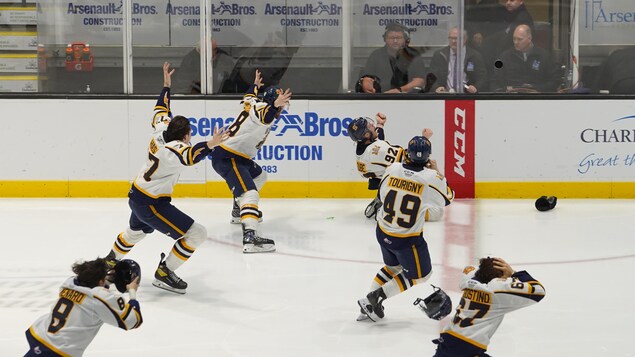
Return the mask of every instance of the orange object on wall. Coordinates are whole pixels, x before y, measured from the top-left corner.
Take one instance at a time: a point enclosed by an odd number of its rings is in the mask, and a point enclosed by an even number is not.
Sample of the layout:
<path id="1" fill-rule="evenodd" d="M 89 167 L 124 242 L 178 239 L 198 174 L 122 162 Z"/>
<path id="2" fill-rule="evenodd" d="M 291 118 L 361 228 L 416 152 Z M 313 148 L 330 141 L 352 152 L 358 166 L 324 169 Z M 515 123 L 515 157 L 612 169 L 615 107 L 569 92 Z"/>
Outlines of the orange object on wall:
<path id="1" fill-rule="evenodd" d="M 65 53 L 65 67 L 67 71 L 92 71 L 93 69 L 94 57 L 91 52 L 90 45 L 82 42 L 73 42 L 75 43 L 68 44 Z"/>

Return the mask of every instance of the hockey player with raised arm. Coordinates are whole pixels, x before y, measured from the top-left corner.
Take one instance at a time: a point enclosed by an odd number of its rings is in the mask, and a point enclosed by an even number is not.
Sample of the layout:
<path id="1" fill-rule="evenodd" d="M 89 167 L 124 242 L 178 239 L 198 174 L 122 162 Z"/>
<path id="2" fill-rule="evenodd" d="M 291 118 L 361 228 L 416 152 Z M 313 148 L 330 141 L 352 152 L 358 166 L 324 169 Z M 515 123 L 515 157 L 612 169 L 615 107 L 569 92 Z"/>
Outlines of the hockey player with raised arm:
<path id="1" fill-rule="evenodd" d="M 452 321 L 441 334 L 439 339 L 432 341 L 438 345 L 434 357 L 484 357 L 489 356 L 486 352 L 491 338 L 501 323 L 505 314 L 534 304 L 541 301 L 545 295 L 545 290 L 541 283 L 524 270 L 516 272 L 507 262 L 500 258 L 481 258 L 478 269 L 472 266 L 466 267 L 459 287 L 463 293 L 455 315 Z"/>
<path id="2" fill-rule="evenodd" d="M 206 228 L 171 204 L 171 195 L 181 173 L 186 167 L 194 165 L 209 155 L 213 148 L 226 140 L 227 136 L 223 129 L 215 129 L 211 139 L 194 145 L 190 143 L 192 132 L 188 118 L 179 115 L 173 118 L 170 108 L 170 94 L 171 76 L 174 72 L 166 61 L 163 66 L 164 86 L 154 108 L 154 113 L 151 124 L 154 130 L 148 149 L 148 159 L 135 179 L 128 194 L 131 211 L 128 228 L 118 235 L 107 258 L 111 265 L 122 258 L 139 242 L 148 234 L 158 230 L 176 241 L 167 257 L 162 253 L 159 265 L 155 273 L 154 286 L 177 293 L 184 294 L 188 284 L 173 272 L 190 258 L 194 252 L 207 238 Z"/>
<path id="3" fill-rule="evenodd" d="M 348 135 L 356 143 L 356 161 L 358 172 L 364 177 L 368 179 L 368 190 L 377 190 L 386 168 L 394 162 L 402 162 L 404 157 L 404 151 L 402 147 L 390 144 L 385 138 L 384 126 L 387 120 L 385 114 L 381 113 L 377 113 L 374 121 L 367 117 L 361 117 L 357 118 L 350 123 L 348 127 Z M 381 206 L 381 202 L 377 196 L 365 209 L 365 214 L 367 218 L 374 217 Z M 426 213 L 426 220 L 431 221 L 436 221 L 441 219 L 443 214 L 443 208 Z M 428 128 L 424 128 L 422 132 L 423 136 L 429 139 L 433 134 L 432 130 Z"/>
<path id="4" fill-rule="evenodd" d="M 428 247 L 423 235 L 426 212 L 432 209 L 442 208 L 449 204 L 454 196 L 452 189 L 448 186 L 445 177 L 438 172 L 436 164 L 430 168 L 429 159 L 431 144 L 427 137 L 417 136 L 409 141 L 404 162 L 397 162 L 387 167 L 379 186 L 378 196 L 383 204 L 377 215 L 376 238 L 380 246 L 385 266 L 376 274 L 366 297 L 357 301 L 362 313 L 358 318 L 359 322 L 367 317 L 374 321 L 384 317 L 383 301 L 429 279 L 433 270 Z"/>
<path id="5" fill-rule="evenodd" d="M 49 313 L 38 318 L 26 332 L 26 337 L 29 344 L 29 351 L 24 355 L 29 357 L 44 356 L 82 356 L 88 346 L 97 334 L 104 323 L 118 327 L 125 330 L 137 329 L 143 322 L 139 303 L 136 299 L 136 291 L 139 285 L 139 277 L 140 271 L 135 263 L 136 269 L 128 272 L 128 280 L 117 281 L 118 286 L 124 286 L 129 296 L 128 301 L 121 295 L 112 293 L 106 285 L 106 278 L 110 268 L 102 257 L 98 259 L 74 264 L 72 268 L 75 275 L 69 278 L 61 285 L 57 301 Z"/>
<path id="6" fill-rule="evenodd" d="M 264 92 L 262 101 L 258 99 L 258 90 L 263 85 L 260 71 L 256 70 L 255 80 L 244 95 L 242 103 L 243 109 L 227 130 L 229 138 L 212 152 L 212 167 L 227 183 L 234 197 L 234 209 L 232 221 L 241 223 L 243 231 L 243 253 L 252 253 L 271 252 L 275 251 L 275 241 L 259 236 L 258 229 L 262 213 L 259 209 L 259 192 L 265 183 L 267 178 L 266 172 L 252 159 L 265 142 L 274 122 L 288 104 L 292 94 L 289 88 L 284 91 L 276 86 L 270 86 Z"/>

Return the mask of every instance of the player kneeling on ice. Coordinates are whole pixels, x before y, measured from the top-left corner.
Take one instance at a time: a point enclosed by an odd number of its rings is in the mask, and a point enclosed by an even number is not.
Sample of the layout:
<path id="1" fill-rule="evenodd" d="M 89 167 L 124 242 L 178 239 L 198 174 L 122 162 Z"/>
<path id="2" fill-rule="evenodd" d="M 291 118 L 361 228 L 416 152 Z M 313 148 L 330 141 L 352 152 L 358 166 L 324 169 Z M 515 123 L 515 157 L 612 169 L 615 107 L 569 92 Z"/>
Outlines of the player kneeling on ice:
<path id="1" fill-rule="evenodd" d="M 435 169 L 427 167 L 431 150 L 431 142 L 423 136 L 417 136 L 409 141 L 404 162 L 396 162 L 387 168 L 379 186 L 378 196 L 383 204 L 377 215 L 376 238 L 380 246 L 385 265 L 375 276 L 368 294 L 357 302 L 362 311 L 358 321 L 370 318 L 373 322 L 384 317 L 383 301 L 429 279 L 433 270 L 428 247 L 422 233 L 424 227 L 426 212 L 441 209 L 450 203 L 453 197 L 453 192 L 447 184 L 446 179 Z"/>
<path id="2" fill-rule="evenodd" d="M 387 120 L 386 116 L 382 113 L 377 113 L 374 121 L 367 117 L 361 117 L 357 118 L 350 123 L 347 129 L 349 137 L 356 143 L 356 161 L 358 172 L 364 177 L 368 179 L 368 189 L 373 191 L 379 189 L 379 184 L 387 167 L 393 163 L 398 162 L 402 162 L 404 157 L 404 152 L 403 148 L 397 145 L 391 145 L 385 138 L 384 126 Z M 378 197 L 375 197 L 365 209 L 365 216 L 368 218 L 374 218 L 382 203 Z M 441 219 L 443 214 L 443 208 L 439 210 L 434 210 L 426 213 L 426 220 L 431 221 L 437 221 Z M 423 136 L 429 139 L 433 134 L 432 130 L 428 128 L 424 128 L 422 132 Z M 436 169 L 436 162 L 431 159 L 428 167 Z"/>
<path id="3" fill-rule="evenodd" d="M 81 356 L 97 334 L 102 325 L 106 323 L 127 330 L 138 328 L 143 322 L 139 303 L 136 299 L 136 291 L 139 287 L 140 273 L 139 265 L 131 260 L 123 260 L 116 265 L 112 279 L 121 293 L 127 292 L 129 297 L 128 301 L 121 295 L 112 293 L 107 287 L 108 275 L 111 268 L 107 264 L 106 260 L 102 258 L 74 264 L 71 268 L 76 275 L 69 278 L 61 285 L 57 301 L 49 313 L 37 319 L 25 333 L 30 347 L 25 356 L 31 357 L 42 356 Z"/>
<path id="4" fill-rule="evenodd" d="M 535 304 L 543 299 L 545 295 L 545 290 L 542 284 L 525 271 L 515 272 L 511 266 L 501 258 L 488 258 L 480 259 L 478 270 L 473 266 L 465 267 L 460 285 L 463 294 L 453 319 L 443 331 L 438 339 L 432 341 L 438 345 L 434 357 L 484 357 L 489 356 L 486 352 L 491 338 L 501 323 L 506 313 Z"/>

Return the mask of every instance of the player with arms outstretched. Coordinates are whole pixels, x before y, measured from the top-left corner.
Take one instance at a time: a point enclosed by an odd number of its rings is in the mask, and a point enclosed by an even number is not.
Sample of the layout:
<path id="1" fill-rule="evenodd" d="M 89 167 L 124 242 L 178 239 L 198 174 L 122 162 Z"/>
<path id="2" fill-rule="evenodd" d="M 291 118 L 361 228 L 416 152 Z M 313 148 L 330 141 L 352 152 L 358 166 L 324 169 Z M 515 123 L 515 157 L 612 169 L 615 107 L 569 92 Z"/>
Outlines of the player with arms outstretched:
<path id="1" fill-rule="evenodd" d="M 374 321 L 384 317 L 383 301 L 429 279 L 433 270 L 428 247 L 423 235 L 426 212 L 433 208 L 441 208 L 449 204 L 454 195 L 445 178 L 435 169 L 426 167 L 431 150 L 431 142 L 423 136 L 417 136 L 409 141 L 404 162 L 396 162 L 387 168 L 381 181 L 378 194 L 383 204 L 377 218 L 376 238 L 380 246 L 385 265 L 376 275 L 371 285 L 371 292 L 357 302 L 362 312 L 357 321 L 363 320 L 367 317 Z"/>
<path id="2" fill-rule="evenodd" d="M 356 144 L 356 161 L 358 172 L 364 177 L 368 179 L 368 190 L 377 190 L 381 179 L 387 167 L 393 163 L 398 162 L 402 162 L 404 157 L 404 151 L 402 147 L 390 144 L 385 138 L 384 126 L 387 120 L 385 114 L 381 113 L 377 113 L 375 117 L 375 122 L 369 118 L 365 117 L 360 117 L 351 122 L 348 128 L 348 135 Z M 365 215 L 369 218 L 374 217 L 381 206 L 381 202 L 379 197 L 375 197 L 371 203 L 365 208 Z M 427 213 L 426 220 L 433 221 L 439 220 L 443 214 L 443 208 Z M 423 136 L 429 139 L 433 134 L 432 130 L 428 128 L 424 128 L 422 132 Z M 436 161 L 431 160 L 428 166 L 432 164 L 436 165 Z"/>
<path id="3" fill-rule="evenodd" d="M 212 165 L 214 169 L 226 182 L 233 194 L 235 205 L 233 215 L 237 222 L 242 223 L 243 235 L 243 253 L 251 253 L 270 252 L 275 251 L 275 241 L 263 237 L 258 236 L 258 228 L 262 213 L 259 209 L 259 192 L 266 182 L 267 176 L 265 171 L 252 159 L 265 142 L 275 120 L 280 116 L 283 109 L 288 105 L 292 94 L 289 89 L 284 91 L 276 86 L 270 86 L 264 92 L 262 101 L 258 99 L 258 89 L 263 86 L 261 72 L 257 69 L 254 82 L 245 93 L 242 101 L 243 109 L 233 123 L 228 127 L 227 131 L 229 138 L 212 152 Z"/>
<path id="4" fill-rule="evenodd" d="M 111 292 L 106 285 L 106 278 L 110 268 L 102 257 L 98 259 L 74 264 L 72 268 L 75 275 L 69 278 L 61 285 L 57 302 L 48 314 L 42 316 L 35 321 L 25 333 L 30 346 L 29 351 L 24 355 L 29 357 L 44 356 L 82 356 L 88 346 L 97 334 L 104 323 L 115 326 L 125 330 L 137 329 L 143 322 L 139 303 L 136 299 L 136 291 L 139 285 L 139 276 L 140 270 L 135 270 L 134 275 L 129 274 L 130 280 L 116 282 L 124 285 L 129 295 L 128 301 L 122 296 Z"/>
<path id="5" fill-rule="evenodd" d="M 478 270 L 473 266 L 465 267 L 460 285 L 463 294 L 452 321 L 441 334 L 440 338 L 432 341 L 438 345 L 434 357 L 488 357 L 486 351 L 492 337 L 501 323 L 506 313 L 535 304 L 543 299 L 545 295 L 545 290 L 542 284 L 525 271 L 515 272 L 507 262 L 500 258 L 488 258 L 480 259 Z"/>
<path id="6" fill-rule="evenodd" d="M 171 204 L 171 195 L 181 173 L 187 166 L 192 166 L 207 157 L 212 149 L 228 138 L 222 129 L 215 129 L 211 140 L 191 145 L 190 141 L 192 132 L 189 120 L 185 117 L 180 115 L 173 118 L 170 108 L 170 93 L 171 77 L 175 69 L 169 70 L 169 63 L 165 62 L 163 66 L 164 86 L 154 108 L 154 115 L 151 123 L 154 130 L 148 149 L 148 159 L 135 179 L 128 194 L 131 211 L 128 228 L 117 236 L 112 248 L 106 259 L 113 265 L 127 254 L 139 242 L 148 234 L 158 230 L 176 241 L 166 259 L 163 252 L 155 275 L 154 286 L 177 293 L 184 294 L 188 284 L 173 272 L 192 256 L 194 252 L 207 238 L 206 228 Z"/>

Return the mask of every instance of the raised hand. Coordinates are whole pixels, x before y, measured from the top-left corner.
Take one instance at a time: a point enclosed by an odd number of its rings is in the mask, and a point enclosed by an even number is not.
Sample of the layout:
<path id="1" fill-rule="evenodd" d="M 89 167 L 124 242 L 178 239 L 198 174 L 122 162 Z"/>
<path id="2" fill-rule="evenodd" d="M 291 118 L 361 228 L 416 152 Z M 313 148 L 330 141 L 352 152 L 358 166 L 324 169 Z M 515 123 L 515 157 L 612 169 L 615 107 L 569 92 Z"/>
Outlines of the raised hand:
<path id="1" fill-rule="evenodd" d="M 171 77 L 175 70 L 176 69 L 169 69 L 170 65 L 170 63 L 168 62 L 164 62 L 163 67 L 164 87 L 171 87 Z"/>
<path id="2" fill-rule="evenodd" d="M 385 114 L 378 112 L 375 117 L 376 123 L 383 126 L 387 120 L 387 118 Z"/>
<path id="3" fill-rule="evenodd" d="M 422 136 L 427 137 L 425 138 L 430 139 L 433 134 L 433 133 L 432 129 L 428 128 L 424 128 L 422 132 Z"/>
<path id="4" fill-rule="evenodd" d="M 511 275 L 515 273 L 513 269 L 506 261 L 501 258 L 493 258 L 493 262 L 494 268 L 503 272 L 503 276 L 501 278 L 505 279 L 511 277 Z"/>
<path id="5" fill-rule="evenodd" d="M 292 93 L 288 87 L 283 93 L 279 94 L 277 98 L 274 103 L 275 108 L 280 108 L 285 107 L 288 105 L 291 98 Z"/>
<path id="6" fill-rule="evenodd" d="M 229 132 L 226 131 L 226 127 L 218 128 L 217 126 L 214 130 L 212 138 L 207 143 L 208 148 L 213 148 L 217 146 L 221 143 L 227 140 L 230 136 Z"/>
<path id="7" fill-rule="evenodd" d="M 126 286 L 127 291 L 132 290 L 137 290 L 139 286 L 139 280 L 140 280 L 139 276 L 136 277 L 128 284 Z"/>
<path id="8" fill-rule="evenodd" d="M 263 86 L 262 78 L 260 70 L 256 69 L 255 76 L 254 84 L 259 88 Z"/>

